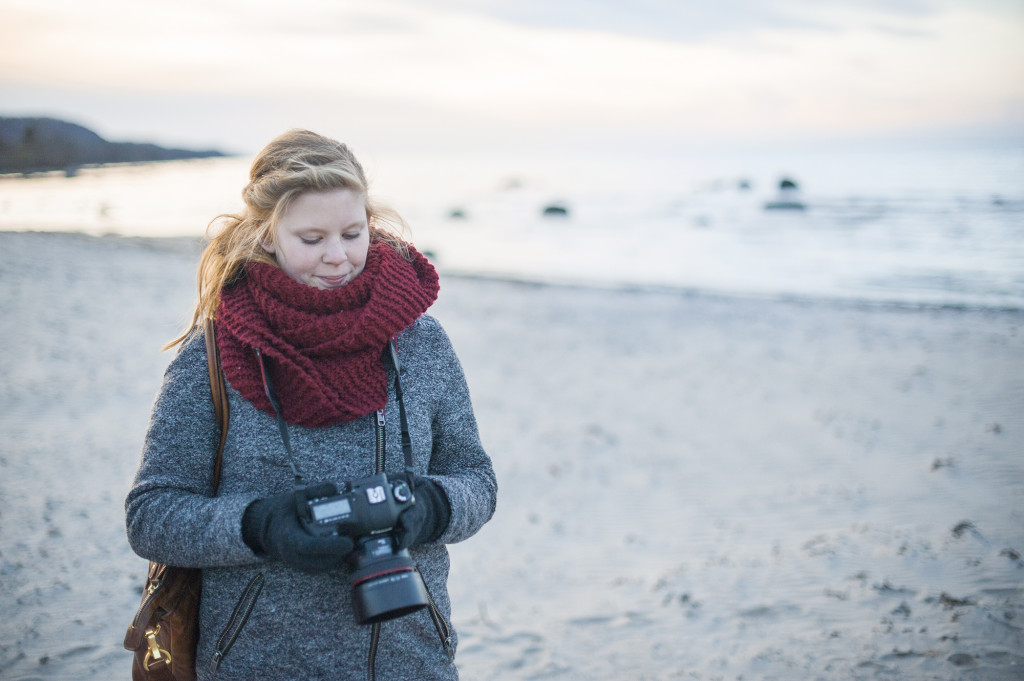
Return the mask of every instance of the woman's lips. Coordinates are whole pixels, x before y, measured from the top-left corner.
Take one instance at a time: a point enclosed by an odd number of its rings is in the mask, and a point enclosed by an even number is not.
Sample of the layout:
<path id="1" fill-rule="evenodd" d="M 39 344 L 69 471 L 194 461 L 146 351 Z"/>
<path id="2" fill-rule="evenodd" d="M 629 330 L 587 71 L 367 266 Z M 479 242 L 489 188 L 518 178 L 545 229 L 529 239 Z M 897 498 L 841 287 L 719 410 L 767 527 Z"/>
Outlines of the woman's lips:
<path id="1" fill-rule="evenodd" d="M 347 281 L 347 275 L 341 275 L 337 276 L 317 276 L 323 283 L 329 287 L 338 287 L 344 285 Z"/>

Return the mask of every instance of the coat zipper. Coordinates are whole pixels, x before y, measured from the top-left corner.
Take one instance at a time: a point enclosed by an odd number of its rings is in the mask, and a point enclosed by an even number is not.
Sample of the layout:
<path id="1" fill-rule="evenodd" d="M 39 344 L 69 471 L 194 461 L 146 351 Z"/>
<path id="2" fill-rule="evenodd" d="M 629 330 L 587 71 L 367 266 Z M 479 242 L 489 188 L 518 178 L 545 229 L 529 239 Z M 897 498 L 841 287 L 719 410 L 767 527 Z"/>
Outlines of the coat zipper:
<path id="1" fill-rule="evenodd" d="M 380 639 L 381 622 L 375 622 L 371 628 L 371 634 L 370 649 L 368 659 L 367 677 L 368 681 L 375 681 L 375 661 Z"/>
<path id="2" fill-rule="evenodd" d="M 429 612 L 442 643 L 445 649 L 450 653 L 452 648 L 452 642 L 450 628 L 447 622 L 433 601 L 432 597 L 430 597 L 428 607 Z"/>
<path id="3" fill-rule="evenodd" d="M 227 625 L 218 640 L 210 667 L 212 671 L 217 671 L 224 658 L 234 644 L 248 620 L 264 585 L 264 577 L 263 573 L 258 573 L 247 585 L 234 609 Z"/>
<path id="4" fill-rule="evenodd" d="M 438 608 L 424 580 L 424 586 L 427 590 L 428 600 L 428 611 L 444 648 L 450 654 L 452 650 L 451 629 Z M 375 473 L 384 472 L 386 457 L 386 448 L 385 431 L 386 423 L 384 409 L 377 410 L 375 427 L 376 441 L 376 461 Z M 372 627 L 368 662 L 367 677 L 368 681 L 375 681 L 375 662 L 380 640 L 380 623 L 375 623 Z"/>
<path id="5" fill-rule="evenodd" d="M 424 579 L 423 581 L 428 597 L 428 611 L 436 629 L 442 644 L 447 652 L 452 653 L 452 643 L 450 626 L 436 605 L 431 592 Z"/>
<path id="6" fill-rule="evenodd" d="M 383 408 L 376 411 L 376 424 L 375 428 L 376 442 L 376 448 L 375 473 L 380 473 L 384 472 L 386 452 L 385 426 L 386 426 L 385 414 Z"/>
<path id="7" fill-rule="evenodd" d="M 375 474 L 384 472 L 386 460 L 386 422 L 384 409 L 378 409 L 376 413 L 375 432 Z M 380 622 L 373 624 L 371 628 L 371 637 L 367 668 L 367 681 L 375 681 L 375 661 L 380 639 Z"/>

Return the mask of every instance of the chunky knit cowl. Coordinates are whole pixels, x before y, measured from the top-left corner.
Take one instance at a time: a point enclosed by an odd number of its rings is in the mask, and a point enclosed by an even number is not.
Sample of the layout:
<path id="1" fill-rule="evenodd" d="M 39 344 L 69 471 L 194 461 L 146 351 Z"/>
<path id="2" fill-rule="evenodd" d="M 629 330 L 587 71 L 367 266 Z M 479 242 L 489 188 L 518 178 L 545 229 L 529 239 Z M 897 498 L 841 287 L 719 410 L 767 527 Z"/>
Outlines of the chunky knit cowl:
<path id="1" fill-rule="evenodd" d="M 311 428 L 357 419 L 385 406 L 387 397 L 387 381 L 383 354 L 388 342 L 420 317 L 436 299 L 439 289 L 438 273 L 424 256 L 410 246 L 411 263 L 389 246 L 379 243 L 370 246 L 364 270 L 353 280 L 339 289 L 322 290 L 296 281 L 278 267 L 263 263 L 249 263 L 241 280 L 222 290 L 216 322 L 223 371 L 230 385 L 262 411 L 275 413 L 265 393 L 255 348 L 263 354 L 286 422 Z"/>

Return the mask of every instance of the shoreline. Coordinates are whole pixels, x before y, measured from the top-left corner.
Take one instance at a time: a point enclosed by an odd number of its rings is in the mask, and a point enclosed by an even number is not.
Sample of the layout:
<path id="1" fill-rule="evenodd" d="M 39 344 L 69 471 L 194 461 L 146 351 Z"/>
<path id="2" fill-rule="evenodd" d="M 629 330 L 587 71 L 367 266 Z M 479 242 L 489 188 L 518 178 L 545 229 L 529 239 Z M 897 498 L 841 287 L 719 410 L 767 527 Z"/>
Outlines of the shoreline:
<path id="1" fill-rule="evenodd" d="M 921 300 L 915 301 L 880 298 L 876 299 L 790 293 L 759 293 L 751 291 L 731 291 L 667 284 L 560 280 L 556 278 L 536 279 L 526 276 L 450 269 L 434 263 L 443 278 L 470 281 L 483 281 L 528 287 L 604 291 L 626 293 L 675 295 L 680 297 L 727 301 L 731 300 L 802 305 L 824 305 L 838 308 L 919 311 L 941 310 L 1004 313 L 1024 313 L 1024 304 L 992 305 Z M 177 253 L 193 253 L 197 257 L 201 254 L 205 238 L 201 236 L 128 236 L 116 233 L 100 234 L 71 230 L 28 230 L 0 229 L 0 235 L 11 234 L 37 235 L 58 238 L 77 238 L 138 245 L 156 250 Z"/>

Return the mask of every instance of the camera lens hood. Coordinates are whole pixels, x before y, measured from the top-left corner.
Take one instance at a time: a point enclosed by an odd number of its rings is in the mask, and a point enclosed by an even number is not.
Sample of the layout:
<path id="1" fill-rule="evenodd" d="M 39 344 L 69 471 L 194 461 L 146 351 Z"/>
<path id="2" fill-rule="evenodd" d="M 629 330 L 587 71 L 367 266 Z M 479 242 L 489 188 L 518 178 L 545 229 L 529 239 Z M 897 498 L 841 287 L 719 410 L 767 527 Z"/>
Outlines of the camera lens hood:
<path id="1" fill-rule="evenodd" d="M 420 575 L 407 550 L 402 550 L 390 557 L 374 561 L 357 569 L 352 576 L 353 601 L 357 622 L 361 624 L 371 624 L 400 617 L 425 607 L 429 601 L 428 593 Z"/>

